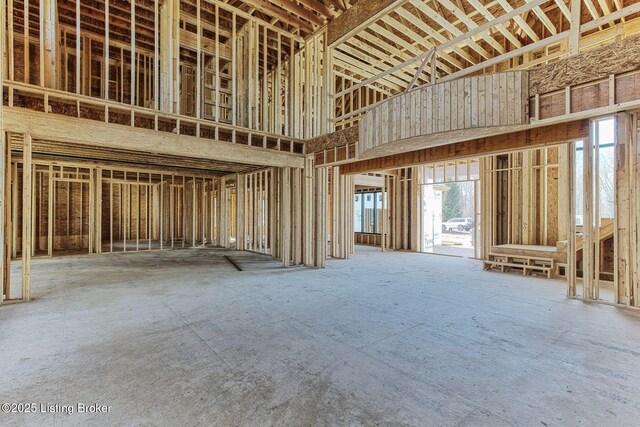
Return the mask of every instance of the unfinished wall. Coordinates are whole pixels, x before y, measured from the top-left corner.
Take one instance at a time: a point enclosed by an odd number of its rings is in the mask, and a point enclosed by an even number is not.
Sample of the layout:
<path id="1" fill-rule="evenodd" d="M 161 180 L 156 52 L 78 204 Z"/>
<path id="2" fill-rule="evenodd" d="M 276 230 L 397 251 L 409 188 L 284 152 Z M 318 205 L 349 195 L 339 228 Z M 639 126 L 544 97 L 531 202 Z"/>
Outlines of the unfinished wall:
<path id="1" fill-rule="evenodd" d="M 278 135 L 299 138 L 313 137 L 332 130 L 329 119 L 333 117 L 332 74 L 330 49 L 326 47 L 326 31 L 319 31 L 307 40 L 224 3 L 186 2 L 159 3 L 158 8 L 139 2 L 93 10 L 82 7 L 71 9 L 55 2 L 57 9 L 39 19 L 38 3 L 10 0 L 7 4 L 7 59 L 5 68 L 8 81 L 25 83 L 125 104 L 193 117 Z M 26 22 L 22 17 L 27 6 L 32 12 Z M 51 32 L 40 31 L 43 23 Z"/>
<path id="2" fill-rule="evenodd" d="M 212 176 L 186 176 L 168 172 L 127 169 L 118 169 L 48 161 L 35 159 L 33 167 L 33 212 L 34 220 L 32 254 L 49 256 L 67 253 L 86 253 L 158 249 L 217 244 L 217 219 L 215 213 L 219 180 Z M 23 181 L 22 160 L 13 161 L 11 177 L 12 195 L 12 211 L 15 219 L 12 223 L 12 254 L 15 259 L 22 254 L 22 208 L 19 202 L 23 197 Z"/>
<path id="3" fill-rule="evenodd" d="M 354 203 L 355 185 L 353 176 L 341 174 L 339 166 L 330 169 L 330 179 L 328 203 L 328 216 L 330 248 L 329 255 L 335 258 L 348 259 L 354 254 L 354 233 L 353 229 L 354 225 Z"/>
<path id="4" fill-rule="evenodd" d="M 311 187 L 314 180 L 313 174 L 306 176 L 301 168 L 269 168 L 237 176 L 236 210 L 238 229 L 235 248 L 239 250 L 247 250 L 271 255 L 282 260 L 284 266 L 305 264 L 311 266 L 319 266 L 315 257 L 315 241 L 313 237 L 315 217 L 315 199 Z"/>
<path id="5" fill-rule="evenodd" d="M 382 195 L 381 205 L 377 207 L 378 213 L 377 224 L 378 230 L 376 234 L 361 232 L 354 233 L 355 243 L 359 244 L 380 246 L 382 250 L 399 250 L 420 251 L 421 229 L 421 167 L 410 167 L 387 171 L 378 177 L 382 186 L 375 187 L 359 186 L 355 193 L 358 194 L 381 191 Z M 353 209 L 351 209 L 350 218 L 353 218 Z M 353 206 L 353 196 L 350 202 Z"/>
<path id="6" fill-rule="evenodd" d="M 419 167 L 397 169 L 394 174 L 385 176 L 385 188 L 388 195 L 388 207 L 389 225 L 386 231 L 387 236 L 383 241 L 385 249 L 420 251 L 420 235 L 421 190 L 420 186 L 421 180 Z"/>
<path id="7" fill-rule="evenodd" d="M 533 96 L 564 89 L 567 86 L 577 85 L 601 79 L 609 78 L 610 75 L 621 74 L 630 71 L 637 70 L 640 66 L 640 36 L 633 36 L 569 58 L 559 60 L 553 63 L 533 69 L 529 72 L 529 93 Z"/>
<path id="8" fill-rule="evenodd" d="M 616 192 L 615 252 L 615 284 L 614 288 L 615 302 L 640 308 L 640 193 L 638 186 L 640 179 L 640 124 L 637 113 L 633 114 L 621 114 L 616 117 L 617 124 L 616 147 L 616 170 L 615 174 Z"/>
<path id="9" fill-rule="evenodd" d="M 485 224 L 487 228 L 485 251 L 489 250 L 491 246 L 506 244 L 556 246 L 557 241 L 566 239 L 567 231 L 561 218 L 559 201 L 561 197 L 559 182 L 559 150 L 565 150 L 559 146 L 533 150 L 529 150 L 493 156 L 485 157 L 481 184 L 484 190 L 486 206 L 483 210 Z"/>

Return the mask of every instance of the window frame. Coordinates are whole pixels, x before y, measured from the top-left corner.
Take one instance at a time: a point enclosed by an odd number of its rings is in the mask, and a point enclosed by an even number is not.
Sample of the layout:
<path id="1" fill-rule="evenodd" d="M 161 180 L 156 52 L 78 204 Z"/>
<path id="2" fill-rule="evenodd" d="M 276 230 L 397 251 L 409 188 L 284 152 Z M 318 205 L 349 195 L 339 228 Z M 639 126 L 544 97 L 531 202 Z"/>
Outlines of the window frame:
<path id="1" fill-rule="evenodd" d="M 354 204 L 354 233 L 378 235 L 382 234 L 378 228 L 378 198 L 383 199 L 382 190 L 377 191 L 364 191 L 355 193 L 353 202 Z M 365 209 L 365 201 L 367 195 L 371 195 L 373 197 L 372 218 L 372 223 L 373 231 L 371 232 L 367 231 Z M 355 215 L 356 203 L 360 204 L 360 231 L 355 231 Z M 357 203 L 354 198 L 360 195 L 360 199 Z"/>

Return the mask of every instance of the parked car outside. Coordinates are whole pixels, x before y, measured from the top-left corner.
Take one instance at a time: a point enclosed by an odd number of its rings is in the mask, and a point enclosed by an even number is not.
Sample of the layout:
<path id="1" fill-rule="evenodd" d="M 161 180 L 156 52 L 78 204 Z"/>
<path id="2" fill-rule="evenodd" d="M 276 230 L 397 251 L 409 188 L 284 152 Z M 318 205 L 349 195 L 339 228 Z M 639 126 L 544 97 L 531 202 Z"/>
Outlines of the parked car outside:
<path id="1" fill-rule="evenodd" d="M 473 222 L 471 218 L 452 218 L 442 224 L 442 231 L 452 230 L 463 231 L 470 231 L 473 227 Z"/>

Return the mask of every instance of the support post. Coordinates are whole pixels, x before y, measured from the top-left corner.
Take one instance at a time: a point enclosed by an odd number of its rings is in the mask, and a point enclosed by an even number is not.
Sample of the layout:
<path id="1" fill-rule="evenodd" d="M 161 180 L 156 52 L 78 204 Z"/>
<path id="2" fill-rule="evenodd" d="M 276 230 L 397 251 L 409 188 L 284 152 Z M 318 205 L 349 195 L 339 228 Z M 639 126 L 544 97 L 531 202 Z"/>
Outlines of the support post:
<path id="1" fill-rule="evenodd" d="M 30 300 L 31 281 L 31 256 L 32 234 L 33 221 L 32 214 L 32 175 L 31 171 L 32 167 L 32 155 L 31 151 L 32 145 L 32 141 L 31 134 L 28 133 L 23 135 L 23 179 L 22 208 L 23 210 L 22 223 L 22 298 L 25 302 Z"/>
<path id="2" fill-rule="evenodd" d="M 576 254 L 577 250 L 576 245 L 576 210 L 575 187 L 575 142 L 571 142 L 567 145 L 566 156 L 566 160 L 564 163 L 568 172 L 564 176 L 564 181 L 560 184 L 568 188 L 567 214 L 568 218 L 567 255 L 567 269 L 566 273 L 567 279 L 567 297 L 576 297 L 576 279 L 577 281 Z M 560 167 L 564 165 L 561 162 Z"/>
<path id="3" fill-rule="evenodd" d="M 304 177 L 303 210 L 303 218 L 302 218 L 304 230 L 303 235 L 303 261 L 304 265 L 311 266 L 315 264 L 313 255 L 314 251 L 314 223 L 315 219 L 313 214 L 315 205 L 314 188 L 314 163 L 313 156 L 308 156 L 305 160 Z"/>
<path id="4" fill-rule="evenodd" d="M 302 172 L 301 168 L 294 168 L 292 172 L 292 214 L 293 220 L 292 241 L 293 262 L 296 266 L 302 263 L 302 192 L 301 186 Z"/>
<path id="5" fill-rule="evenodd" d="M 130 19 L 131 42 L 130 53 L 130 105 L 136 105 L 136 90 L 137 86 L 136 57 L 136 0 L 131 0 L 130 4 L 131 8 L 130 13 L 131 18 Z"/>
<path id="6" fill-rule="evenodd" d="M 174 62 L 176 55 L 174 51 L 174 45 L 173 38 L 178 35 L 174 33 L 174 2 L 170 1 L 161 3 L 160 9 L 159 52 L 160 65 L 159 63 L 160 74 L 158 78 L 160 84 L 159 105 L 161 111 L 166 112 L 173 112 L 174 94 Z"/>
<path id="7" fill-rule="evenodd" d="M 11 196 L 12 190 L 12 181 L 13 173 L 12 169 L 17 167 L 12 161 L 11 150 L 11 135 L 0 131 L 3 135 L 4 143 L 4 154 L 3 177 L 4 181 L 2 189 L 4 193 L 2 208 L 3 214 L 3 220 L 2 225 L 4 237 L 1 243 L 3 248 L 2 260 L 3 270 L 3 277 L 2 277 L 6 300 L 10 299 L 10 281 L 11 277 L 10 270 L 10 265 L 13 249 L 14 219 L 12 219 L 12 200 Z"/>
<path id="8" fill-rule="evenodd" d="M 571 56 L 579 54 L 580 27 L 581 9 L 582 0 L 571 0 L 571 10 L 570 8 L 571 16 L 570 28 L 569 45 L 569 53 Z"/>
<path id="9" fill-rule="evenodd" d="M 93 214 L 94 224 L 93 240 L 94 242 L 94 252 L 98 254 L 102 253 L 102 203 L 103 188 L 102 181 L 102 170 L 99 166 L 95 171 L 94 188 L 94 199 L 95 213 Z"/>
<path id="10" fill-rule="evenodd" d="M 102 77 L 103 81 L 103 96 L 105 99 L 109 99 L 109 92 L 110 82 L 109 84 L 110 58 L 109 54 L 110 52 L 110 17 L 109 0 L 105 0 L 105 35 L 103 52 L 104 60 L 104 72 Z M 90 60 L 91 51 L 90 47 L 91 43 L 89 40 L 89 45 L 85 47 L 87 53 L 85 56 Z M 86 83 L 90 92 L 91 88 L 91 81 L 90 80 Z M 108 122 L 108 113 L 106 119 Z"/>
<path id="11" fill-rule="evenodd" d="M 583 299 L 592 299 L 593 279 L 593 254 L 594 250 L 593 243 L 593 225 L 594 221 L 593 212 L 594 197 L 593 192 L 593 160 L 594 130 L 596 124 L 592 121 L 589 127 L 589 136 L 585 141 L 583 145 L 583 183 L 583 211 Z"/>
<path id="12" fill-rule="evenodd" d="M 41 12 L 43 16 L 44 29 L 43 27 L 44 55 L 41 62 L 43 66 L 44 76 L 44 85 L 47 87 L 57 89 L 58 83 L 58 78 L 57 45 L 58 18 L 57 13 L 57 0 L 43 0 L 41 3 Z"/>
<path id="13" fill-rule="evenodd" d="M 9 139 L 5 133 L 4 129 L 3 114 L 3 103 L 0 103 L 0 190 L 3 194 L 0 198 L 0 306 L 5 298 L 9 297 L 8 290 L 9 278 L 9 262 L 7 258 L 8 249 L 7 244 L 8 240 L 8 229 L 7 225 L 9 212 L 7 208 L 9 199 L 6 189 L 6 182 L 12 176 L 7 172 L 11 169 Z M 6 56 L 8 52 L 6 47 L 7 41 L 5 36 L 6 28 L 4 24 L 6 19 L 5 12 L 5 8 L 6 2 L 0 3 L 0 32 L 0 92 L 2 92 L 2 84 L 5 77 Z M 13 17 L 11 13 L 9 24 L 9 29 L 13 29 Z M 12 10 L 13 1 L 9 0 L 9 6 Z M 12 57 L 9 61 L 11 65 L 13 61 Z M 8 41 L 12 44 L 12 38 Z M 12 50 L 8 51 L 12 56 Z M 6 75 L 10 76 L 11 72 Z"/>
<path id="14" fill-rule="evenodd" d="M 229 208 L 228 210 L 229 195 L 226 187 L 227 185 L 227 177 L 220 177 L 219 198 L 220 212 L 219 235 L 219 246 L 224 248 L 228 247 L 229 239 L 229 225 L 228 216 Z"/>
<path id="15" fill-rule="evenodd" d="M 280 170 L 281 176 L 280 185 L 280 229 L 281 233 L 280 244 L 280 250 L 283 266 L 287 268 L 290 264 L 291 258 L 291 168 L 285 167 Z"/>
<path id="16" fill-rule="evenodd" d="M 246 178 L 244 174 L 237 174 L 236 179 L 236 250 L 240 251 L 245 250 L 245 231 L 244 227 L 245 223 L 245 194 L 246 196 L 245 187 L 245 182 Z"/>
<path id="17" fill-rule="evenodd" d="M 197 31 L 196 42 L 196 93 L 195 100 L 196 98 L 195 114 L 198 119 L 202 119 L 202 114 L 201 110 L 202 104 L 202 58 L 201 45 L 202 31 L 201 8 L 201 0 L 196 0 Z M 217 13 L 216 15 L 216 21 L 218 18 Z M 216 62 L 218 59 L 216 56 Z M 216 89 L 218 84 L 216 83 Z"/>
<path id="18" fill-rule="evenodd" d="M 3 197 L 0 200 L 0 299 L 0 305 L 5 298 L 9 300 L 10 294 L 9 286 L 10 282 L 10 273 L 9 269 L 10 265 L 10 251 L 9 244 L 10 228 L 9 224 L 10 220 L 9 199 L 11 174 L 10 171 L 11 167 L 10 156 L 10 138 L 5 133 L 2 126 L 2 107 L 0 104 L 0 189 L 3 193 Z"/>
<path id="19" fill-rule="evenodd" d="M 637 194 L 637 160 L 634 156 L 637 145 L 637 132 L 634 114 L 622 113 L 616 116 L 615 158 L 615 199 L 614 258 L 615 262 L 614 269 L 614 302 L 627 305 L 631 305 L 635 296 L 634 291 L 634 261 L 638 257 L 637 228 L 633 226 L 637 220 L 638 211 L 633 199 Z M 637 281 L 638 274 L 636 270 L 635 275 Z"/>
<path id="20" fill-rule="evenodd" d="M 277 231 L 277 206 L 276 187 L 277 189 L 276 180 L 276 168 L 271 168 L 269 174 L 267 181 L 267 184 L 271 190 L 267 195 L 269 207 L 268 224 L 269 232 L 270 250 L 271 256 L 277 257 L 279 253 L 279 237 Z"/>
<path id="21" fill-rule="evenodd" d="M 315 248 L 314 267 L 325 268 L 327 253 L 327 206 L 328 184 L 328 171 L 327 167 L 320 167 L 315 169 Z"/>

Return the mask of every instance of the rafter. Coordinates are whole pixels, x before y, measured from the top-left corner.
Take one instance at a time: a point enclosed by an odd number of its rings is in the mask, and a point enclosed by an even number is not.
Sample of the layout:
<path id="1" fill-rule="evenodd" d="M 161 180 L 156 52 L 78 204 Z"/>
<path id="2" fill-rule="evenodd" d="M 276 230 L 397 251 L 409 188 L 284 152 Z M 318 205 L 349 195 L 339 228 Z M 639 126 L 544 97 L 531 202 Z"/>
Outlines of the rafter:
<path id="1" fill-rule="evenodd" d="M 483 15 L 487 22 L 494 20 L 495 16 L 478 0 L 467 0 L 477 11 Z M 521 47 L 522 43 L 502 24 L 498 24 L 495 28 L 508 40 L 517 48 Z"/>
<path id="2" fill-rule="evenodd" d="M 444 36 L 429 26 L 427 25 L 418 26 L 422 21 L 414 15 L 403 9 L 400 9 L 395 12 L 402 16 L 418 28 L 421 28 L 427 35 L 427 37 L 421 37 L 418 39 L 425 47 L 424 51 L 428 50 L 437 44 L 427 39 L 431 37 L 435 42 L 444 43 L 448 40 Z M 441 56 L 454 66 L 460 69 L 464 68 L 463 64 L 448 53 L 454 52 L 467 61 L 472 64 L 476 62 L 470 55 L 461 48 L 454 45 L 450 50 L 444 50 L 441 52 Z"/>
<path id="3" fill-rule="evenodd" d="M 553 35 L 557 34 L 557 30 L 556 28 L 542 9 L 539 6 L 532 9 L 533 12 L 543 24 L 552 35 Z M 529 3 L 533 0 L 525 0 L 526 3 Z"/>
<path id="4" fill-rule="evenodd" d="M 454 26 L 450 23 L 441 15 L 436 12 L 424 3 L 416 1 L 412 3 L 417 6 L 420 10 L 444 28 L 451 32 L 455 37 L 463 34 L 463 32 Z M 493 56 L 482 47 L 473 41 L 469 41 L 469 46 L 478 53 L 487 59 L 491 58 Z"/>
<path id="5" fill-rule="evenodd" d="M 313 31 L 313 26 L 299 17 L 295 16 L 265 0 L 243 0 L 244 2 L 269 15 L 276 17 L 281 21 L 289 25 L 301 28 L 303 30 L 309 33 Z"/>
<path id="6" fill-rule="evenodd" d="M 521 16 L 517 16 L 513 19 L 520 27 L 532 40 L 532 41 L 536 42 L 540 40 L 540 38 L 526 22 Z M 512 6 L 505 0 L 498 0 L 498 2 L 503 9 L 507 12 L 510 12 L 514 10 Z"/>
<path id="7" fill-rule="evenodd" d="M 472 30 L 478 27 L 478 26 L 474 21 L 470 19 L 466 13 L 460 7 L 455 5 L 449 0 L 438 0 L 441 4 L 447 8 L 459 19 L 465 24 L 468 30 Z M 479 34 L 481 38 L 487 42 L 490 45 L 497 51 L 503 54 L 505 50 L 487 31 Z"/>

